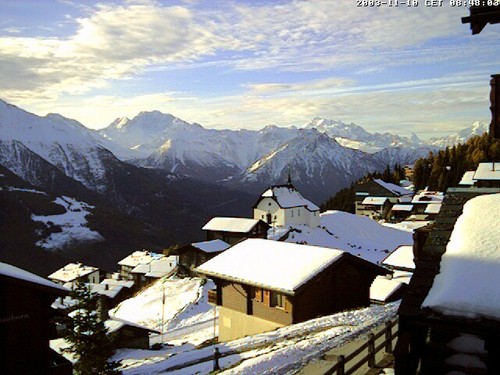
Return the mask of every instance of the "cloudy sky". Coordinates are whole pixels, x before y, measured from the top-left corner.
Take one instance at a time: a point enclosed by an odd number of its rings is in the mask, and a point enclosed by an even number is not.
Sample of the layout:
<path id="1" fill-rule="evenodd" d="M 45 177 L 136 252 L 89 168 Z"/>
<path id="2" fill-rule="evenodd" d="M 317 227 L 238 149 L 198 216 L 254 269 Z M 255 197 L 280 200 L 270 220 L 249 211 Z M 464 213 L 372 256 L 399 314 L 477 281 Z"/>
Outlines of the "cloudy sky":
<path id="1" fill-rule="evenodd" d="M 262 0 L 158 0 L 88 1 L 58 0 L 0 0 L 0 98 L 40 115 L 56 112 L 77 120 L 91 128 L 102 128 L 118 117 L 132 117 L 141 111 L 158 110 L 207 127 L 257 129 L 269 124 L 285 125 L 303 125 L 315 116 L 355 123 L 370 131 L 387 131 L 407 136 L 412 131 L 425 138 L 453 132 L 470 125 L 475 121 L 489 122 L 489 80 L 491 74 L 500 73 L 500 26 L 488 24 L 481 34 L 472 36 L 468 25 L 461 24 L 461 17 L 469 15 L 467 7 L 451 7 L 449 1 L 443 1 L 441 7 L 428 7 L 423 0 L 416 6 L 358 8 L 355 0 L 266 1 Z"/>

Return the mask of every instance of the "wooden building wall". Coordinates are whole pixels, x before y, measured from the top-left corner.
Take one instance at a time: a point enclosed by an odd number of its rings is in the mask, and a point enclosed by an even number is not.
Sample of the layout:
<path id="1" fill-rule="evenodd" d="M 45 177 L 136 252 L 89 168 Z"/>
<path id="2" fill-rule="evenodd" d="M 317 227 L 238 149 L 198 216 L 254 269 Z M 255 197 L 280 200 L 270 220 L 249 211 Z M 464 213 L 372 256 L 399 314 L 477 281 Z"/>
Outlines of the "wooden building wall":
<path id="1" fill-rule="evenodd" d="M 50 359 L 52 355 L 49 345 L 49 340 L 55 338 L 55 325 L 51 322 L 52 316 L 51 306 L 57 295 L 39 289 L 1 279 L 0 284 L 0 374 L 51 374 L 51 368 Z"/>

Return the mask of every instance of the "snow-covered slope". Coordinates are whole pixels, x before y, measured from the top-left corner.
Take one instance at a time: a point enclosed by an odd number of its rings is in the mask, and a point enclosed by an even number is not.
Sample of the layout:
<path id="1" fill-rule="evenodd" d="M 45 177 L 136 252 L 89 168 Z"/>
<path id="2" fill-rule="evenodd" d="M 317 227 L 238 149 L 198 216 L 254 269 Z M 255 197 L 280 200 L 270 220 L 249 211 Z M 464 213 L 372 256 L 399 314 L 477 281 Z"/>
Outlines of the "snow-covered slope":
<path id="1" fill-rule="evenodd" d="M 477 121 L 469 127 L 463 129 L 459 132 L 455 134 L 451 135 L 447 137 L 437 138 L 432 138 L 429 140 L 429 144 L 438 147 L 442 148 L 455 145 L 459 143 L 464 143 L 470 138 L 477 135 L 481 135 L 489 131 L 489 124 Z"/>
<path id="2" fill-rule="evenodd" d="M 413 148 L 420 147 L 424 144 L 415 134 L 410 138 L 400 136 L 388 133 L 370 133 L 361 127 L 353 123 L 347 124 L 340 121 L 329 120 L 317 117 L 305 125 L 305 129 L 315 129 L 326 134 L 335 139 L 344 146 L 359 149 L 368 152 L 375 152 L 390 147 L 398 147 Z"/>
<path id="3" fill-rule="evenodd" d="M 320 227 L 313 229 L 306 226 L 301 226 L 291 230 L 286 241 L 339 249 L 360 257 L 371 262 L 378 263 L 382 261 L 388 254 L 401 245 L 409 245 L 413 244 L 412 232 L 404 231 L 392 228 L 386 227 L 369 218 L 340 211 L 328 211 L 321 214 L 321 222 Z"/>
<path id="4" fill-rule="evenodd" d="M 294 185 L 319 204 L 325 198 L 359 178 L 369 173 L 383 169 L 384 164 L 379 162 L 369 155 L 361 151 L 343 147 L 327 135 L 314 129 L 301 129 L 294 138 L 281 145 L 270 153 L 257 161 L 246 170 L 238 179 L 239 184 L 249 187 L 253 186 L 261 188 L 273 183 L 286 181 L 286 176 L 291 173 Z"/>
<path id="5" fill-rule="evenodd" d="M 27 154 L 28 150 L 43 158 L 68 176 L 82 183 L 87 187 L 97 191 L 102 191 L 106 188 L 105 173 L 105 164 L 111 161 L 117 160 L 114 155 L 103 146 L 99 136 L 76 121 L 67 119 L 59 115 L 49 115 L 42 117 L 32 114 L 0 100 L 0 146 L 2 150 L 0 154 L 0 163 L 7 165 L 12 169 L 27 177 L 26 163 L 30 158 Z"/>
<path id="6" fill-rule="evenodd" d="M 136 150 L 144 157 L 134 161 L 138 165 L 165 169 L 171 172 L 189 175 L 214 181 L 237 174 L 263 155 L 294 136 L 297 132 L 297 128 L 279 128 L 275 126 L 268 126 L 259 131 L 237 130 L 222 130 L 206 129 L 197 124 L 190 124 L 169 114 L 155 111 L 151 112 L 142 112 L 131 120 L 125 118 L 117 119 L 109 126 L 99 132 L 106 138 L 123 146 Z"/>

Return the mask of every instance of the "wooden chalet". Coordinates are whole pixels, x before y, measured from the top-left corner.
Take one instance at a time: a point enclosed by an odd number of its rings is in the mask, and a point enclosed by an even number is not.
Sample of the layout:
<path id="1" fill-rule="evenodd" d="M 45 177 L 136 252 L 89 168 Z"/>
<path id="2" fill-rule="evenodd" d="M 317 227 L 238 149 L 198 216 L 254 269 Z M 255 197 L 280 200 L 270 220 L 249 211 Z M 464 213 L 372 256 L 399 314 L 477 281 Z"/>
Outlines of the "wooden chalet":
<path id="1" fill-rule="evenodd" d="M 207 241 L 219 239 L 231 245 L 233 245 L 247 238 L 266 238 L 269 225 L 263 221 L 258 219 L 230 217 L 214 217 L 206 224 L 202 228 L 206 233 L 206 237 Z"/>
<path id="2" fill-rule="evenodd" d="M 493 293 L 492 286 L 498 284 L 498 243 L 493 243 L 487 239 L 499 237 L 500 188 L 450 188 L 444 199 L 442 208 L 432 227 L 424 228 L 417 234 L 418 240 L 415 246 L 415 258 L 416 268 L 407 292 L 399 308 L 399 328 L 398 341 L 394 352 L 396 374 L 500 374 L 500 315 L 490 311 L 489 305 L 498 303 L 498 285 Z M 462 216 L 465 204 L 475 198 L 486 194 L 490 196 L 489 208 Z M 467 245 L 456 254 L 457 246 L 465 241 Z M 458 219 L 461 225 L 456 230 Z M 459 272 L 456 264 L 462 265 Z"/>
<path id="3" fill-rule="evenodd" d="M 0 262 L 0 374 L 33 374 L 68 375 L 72 374 L 72 364 L 51 349 L 48 342 L 56 336 L 56 329 L 53 319 L 56 311 L 50 307 L 56 298 L 67 295 L 70 291 L 62 286 L 19 268 Z"/>
<path id="4" fill-rule="evenodd" d="M 219 239 L 194 243 L 183 246 L 175 250 L 175 252 L 179 257 L 179 264 L 191 273 L 194 269 L 229 248 L 229 244 Z"/>
<path id="5" fill-rule="evenodd" d="M 84 265 L 80 263 L 69 263 L 62 268 L 54 272 L 47 277 L 54 282 L 61 284 L 70 283 L 94 283 L 98 284 L 101 280 L 101 272 L 98 268 L 91 266 Z"/>
<path id="6" fill-rule="evenodd" d="M 118 264 L 120 267 L 120 278 L 126 280 L 133 280 L 134 276 L 132 272 L 137 266 L 151 263 L 152 260 L 161 258 L 165 255 L 151 252 L 146 250 L 136 251 L 119 261 Z"/>
<path id="7" fill-rule="evenodd" d="M 365 216 L 376 219 L 388 218 L 393 205 L 404 203 L 413 195 L 413 192 L 391 183 L 388 183 L 380 179 L 373 179 L 368 181 L 356 184 L 354 188 L 355 192 L 355 214 Z"/>
<path id="8" fill-rule="evenodd" d="M 476 170 L 473 175 L 474 185 L 480 188 L 500 188 L 500 162 L 485 162 L 479 164 Z"/>
<path id="9" fill-rule="evenodd" d="M 149 334 L 151 333 L 160 334 L 160 332 L 136 324 L 125 320 L 113 317 L 113 318 L 106 320 L 104 323 L 109 333 L 114 336 L 114 344 L 116 349 L 121 348 L 126 348 L 149 349 Z"/>
<path id="10" fill-rule="evenodd" d="M 209 300 L 219 306 L 219 340 L 225 341 L 272 330 L 276 328 L 345 310 L 370 305 L 369 288 L 376 276 L 389 273 L 386 269 L 340 250 L 261 239 L 249 239 L 234 246 L 197 268 L 198 272 L 214 280 L 217 288 L 209 294 Z"/>
<path id="11" fill-rule="evenodd" d="M 275 227 L 287 227 L 299 225 L 305 225 L 316 229 L 320 224 L 319 207 L 302 196 L 300 192 L 294 187 L 289 177 L 288 183 L 284 185 L 274 185 L 263 192 L 253 207 L 253 215 L 255 219 L 260 219 Z"/>

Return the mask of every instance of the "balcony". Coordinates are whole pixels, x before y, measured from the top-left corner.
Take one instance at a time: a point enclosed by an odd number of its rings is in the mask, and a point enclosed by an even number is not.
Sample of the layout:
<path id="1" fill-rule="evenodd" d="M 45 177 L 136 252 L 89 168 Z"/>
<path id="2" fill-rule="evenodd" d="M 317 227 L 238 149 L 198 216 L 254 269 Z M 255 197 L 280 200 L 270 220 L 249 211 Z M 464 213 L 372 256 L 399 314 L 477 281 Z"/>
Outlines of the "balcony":
<path id="1" fill-rule="evenodd" d="M 212 305 L 217 305 L 217 290 L 215 289 L 213 289 L 208 291 L 208 303 Z"/>

